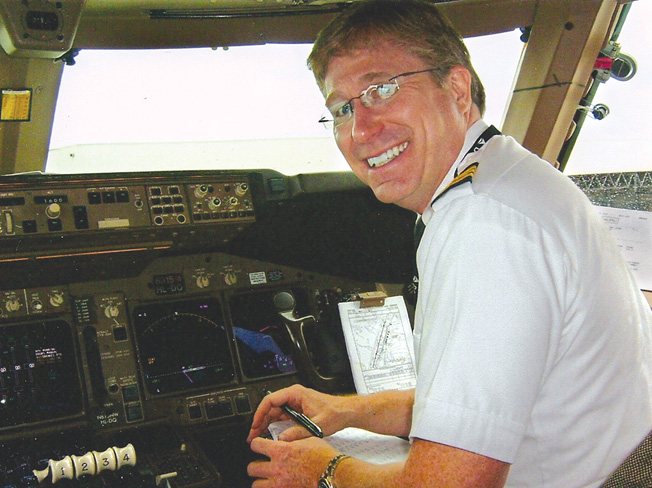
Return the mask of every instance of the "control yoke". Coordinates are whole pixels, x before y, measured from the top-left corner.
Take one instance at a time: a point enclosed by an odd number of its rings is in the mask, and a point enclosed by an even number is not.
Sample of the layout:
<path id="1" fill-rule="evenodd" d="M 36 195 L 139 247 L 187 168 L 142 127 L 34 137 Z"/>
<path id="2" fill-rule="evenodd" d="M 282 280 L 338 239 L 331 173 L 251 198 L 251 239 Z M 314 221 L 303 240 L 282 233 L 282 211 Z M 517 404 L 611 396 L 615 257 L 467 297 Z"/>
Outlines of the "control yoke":
<path id="1" fill-rule="evenodd" d="M 317 327 L 317 320 L 311 315 L 299 318 L 295 317 L 295 308 L 296 302 L 294 296 L 290 293 L 286 291 L 282 291 L 273 296 L 273 301 L 275 306 L 284 323 L 292 342 L 293 347 L 295 351 L 295 358 L 299 371 L 313 387 L 322 391 L 335 391 L 339 385 L 340 381 L 339 377 L 326 377 L 319 373 L 312 360 L 310 354 L 305 338 L 304 331 L 305 326 Z"/>

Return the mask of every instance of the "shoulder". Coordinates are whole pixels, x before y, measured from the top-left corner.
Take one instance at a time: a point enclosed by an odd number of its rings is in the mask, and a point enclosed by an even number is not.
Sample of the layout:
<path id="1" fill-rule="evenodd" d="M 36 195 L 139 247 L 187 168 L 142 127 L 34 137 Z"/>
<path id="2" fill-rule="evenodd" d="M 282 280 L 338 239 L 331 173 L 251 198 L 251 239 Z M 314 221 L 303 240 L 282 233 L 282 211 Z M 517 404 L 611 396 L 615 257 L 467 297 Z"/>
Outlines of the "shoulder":
<path id="1" fill-rule="evenodd" d="M 526 202 L 532 202 L 536 205 L 543 204 L 547 208 L 555 208 L 555 201 L 562 200 L 564 209 L 572 201 L 585 205 L 589 203 L 584 195 L 571 180 L 546 161 L 529 151 L 509 136 L 498 136 L 491 139 L 482 150 L 474 155 L 478 165 L 473 180 L 473 193 L 490 197 L 506 204 L 527 208 Z"/>
<path id="2" fill-rule="evenodd" d="M 552 165 L 526 149 L 509 136 L 495 136 L 482 149 L 473 155 L 471 162 L 478 162 L 468 194 L 469 198 L 480 197 L 493 202 L 501 207 L 518 213 L 529 219 L 533 219 L 549 230 L 558 229 L 567 221 L 582 217 L 593 221 L 594 210 L 589 200 L 571 180 Z M 567 222 L 571 227 L 573 222 Z"/>

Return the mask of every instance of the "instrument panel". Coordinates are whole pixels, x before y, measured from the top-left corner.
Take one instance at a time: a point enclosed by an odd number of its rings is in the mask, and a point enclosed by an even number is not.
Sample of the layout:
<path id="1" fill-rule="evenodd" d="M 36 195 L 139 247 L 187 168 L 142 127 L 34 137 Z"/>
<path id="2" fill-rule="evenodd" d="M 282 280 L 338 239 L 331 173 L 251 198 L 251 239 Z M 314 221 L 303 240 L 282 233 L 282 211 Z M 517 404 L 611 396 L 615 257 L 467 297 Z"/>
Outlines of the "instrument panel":
<path id="1" fill-rule="evenodd" d="M 349 375 L 331 371 L 333 354 L 346 357 L 341 339 L 333 310 L 337 297 L 351 290 L 372 289 L 374 284 L 239 255 L 226 248 L 255 222 L 271 187 L 253 184 L 248 174 L 206 174 L 90 178 L 38 177 L 35 183 L 26 178 L 0 183 L 0 273 L 3 277 L 0 287 L 0 452 L 0 485 L 21 488 L 42 486 L 237 487 L 250 485 L 245 466 L 252 456 L 245 441 L 252 415 L 264 392 L 300 382 L 310 385 L 309 377 L 298 365 L 312 364 L 343 391 L 352 388 Z M 316 330 L 306 332 L 311 351 L 299 351 L 273 301 L 278 292 L 290 293 L 296 301 L 295 316 L 315 317 Z"/>

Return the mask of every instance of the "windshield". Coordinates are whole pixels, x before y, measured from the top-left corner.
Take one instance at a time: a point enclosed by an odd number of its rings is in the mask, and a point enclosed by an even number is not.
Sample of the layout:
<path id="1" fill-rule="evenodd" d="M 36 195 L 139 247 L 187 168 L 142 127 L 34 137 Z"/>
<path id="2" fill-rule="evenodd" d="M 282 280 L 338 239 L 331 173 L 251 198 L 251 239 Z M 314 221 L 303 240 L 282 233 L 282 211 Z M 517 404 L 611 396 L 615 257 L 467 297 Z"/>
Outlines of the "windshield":
<path id="1" fill-rule="evenodd" d="M 59 95 L 46 171 L 64 173 L 271 168 L 288 175 L 348 170 L 348 166 L 335 145 L 332 133 L 317 122 L 325 110 L 323 99 L 305 62 L 312 46 L 304 44 L 282 45 L 273 44 L 225 49 L 131 50 L 81 50 L 74 65 L 65 67 Z M 488 92 L 487 119 L 499 127 L 523 46 L 518 31 L 467 40 L 474 64 Z"/>
<path id="2" fill-rule="evenodd" d="M 323 100 L 305 63 L 311 44 L 237 46 L 229 49 L 130 50 L 84 50 L 77 56 L 75 65 L 65 67 L 58 101 L 46 171 L 60 173 L 271 168 L 288 175 L 347 170 L 348 166 L 338 151 L 330 132 L 316 122 L 324 111 Z M 652 2 L 633 2 L 618 41 L 622 51 L 639 61 L 636 74 L 630 81 L 622 82 L 611 79 L 600 86 L 592 103 L 606 105 L 611 113 L 601 121 L 587 116 L 565 169 L 568 174 L 651 170 L 647 148 L 652 141 L 652 126 L 647 121 L 652 88 L 652 65 L 645 62 L 652 47 L 652 32 L 645 23 L 652 17 Z M 487 121 L 500 127 L 523 46 L 519 30 L 490 36 L 466 39 L 474 64 L 487 90 Z"/>

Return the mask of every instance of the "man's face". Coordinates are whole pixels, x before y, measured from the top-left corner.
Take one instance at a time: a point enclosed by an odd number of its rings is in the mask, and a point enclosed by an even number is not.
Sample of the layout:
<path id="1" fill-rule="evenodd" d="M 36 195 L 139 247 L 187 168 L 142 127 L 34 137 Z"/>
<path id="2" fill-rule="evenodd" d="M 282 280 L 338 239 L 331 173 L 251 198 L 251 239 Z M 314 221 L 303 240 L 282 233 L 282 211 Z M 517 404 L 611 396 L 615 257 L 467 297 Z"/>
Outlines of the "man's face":
<path id="1" fill-rule="evenodd" d="M 397 205 L 421 213 L 426 207 L 435 191 L 457 157 L 463 144 L 466 131 L 473 121 L 471 115 L 470 77 L 464 68 L 454 67 L 447 76 L 444 88 L 440 87 L 429 72 L 398 78 L 400 89 L 380 106 L 364 107 L 359 99 L 353 101 L 353 115 L 349 121 L 334 128 L 336 142 L 355 174 L 372 189 L 380 201 Z M 415 56 L 405 53 L 405 49 L 386 41 L 369 50 L 358 50 L 346 55 L 332 58 L 327 69 L 323 91 L 329 108 L 345 102 L 357 96 L 371 84 L 382 83 L 399 74 L 433 68 Z"/>

